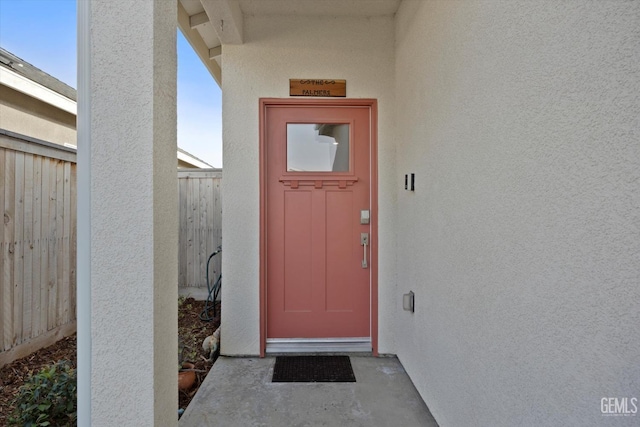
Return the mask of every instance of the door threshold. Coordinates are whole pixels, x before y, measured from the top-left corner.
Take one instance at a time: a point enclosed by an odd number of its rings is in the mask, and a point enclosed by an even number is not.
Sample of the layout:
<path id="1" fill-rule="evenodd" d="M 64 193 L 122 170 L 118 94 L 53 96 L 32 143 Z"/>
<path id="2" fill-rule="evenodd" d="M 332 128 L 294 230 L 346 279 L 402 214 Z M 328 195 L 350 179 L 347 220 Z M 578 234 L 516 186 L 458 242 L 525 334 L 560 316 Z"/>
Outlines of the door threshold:
<path id="1" fill-rule="evenodd" d="M 266 341 L 266 347 L 265 351 L 267 354 L 282 353 L 340 353 L 363 352 L 372 353 L 371 339 L 367 337 L 364 338 L 268 338 Z"/>

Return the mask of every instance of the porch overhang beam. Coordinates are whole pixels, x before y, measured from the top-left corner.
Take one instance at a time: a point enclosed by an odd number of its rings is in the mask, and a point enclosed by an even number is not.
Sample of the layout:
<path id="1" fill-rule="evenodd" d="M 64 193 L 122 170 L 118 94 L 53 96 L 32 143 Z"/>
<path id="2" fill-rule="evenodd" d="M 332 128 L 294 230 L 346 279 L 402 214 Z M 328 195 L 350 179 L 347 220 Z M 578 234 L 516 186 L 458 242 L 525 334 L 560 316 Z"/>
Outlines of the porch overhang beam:
<path id="1" fill-rule="evenodd" d="M 177 0 L 178 10 L 178 26 L 202 62 L 215 80 L 220 88 L 222 84 L 221 68 L 215 60 L 209 57 L 209 49 L 199 33 L 196 29 L 191 28 L 190 17 L 179 0 Z"/>
<path id="2" fill-rule="evenodd" d="M 208 15 L 204 12 L 200 12 L 200 13 L 193 15 L 189 17 L 190 27 L 192 29 L 197 29 L 198 26 L 201 26 L 205 24 L 210 22 L 209 19 Z"/>
<path id="3" fill-rule="evenodd" d="M 214 29 L 217 34 L 221 44 L 243 44 L 243 16 L 242 11 L 238 2 L 230 0 L 201 0 L 201 3 Z"/>
<path id="4" fill-rule="evenodd" d="M 209 57 L 212 61 L 213 60 L 216 58 L 221 56 L 222 52 L 222 46 L 216 46 L 218 47 L 210 48 L 209 51 Z"/>

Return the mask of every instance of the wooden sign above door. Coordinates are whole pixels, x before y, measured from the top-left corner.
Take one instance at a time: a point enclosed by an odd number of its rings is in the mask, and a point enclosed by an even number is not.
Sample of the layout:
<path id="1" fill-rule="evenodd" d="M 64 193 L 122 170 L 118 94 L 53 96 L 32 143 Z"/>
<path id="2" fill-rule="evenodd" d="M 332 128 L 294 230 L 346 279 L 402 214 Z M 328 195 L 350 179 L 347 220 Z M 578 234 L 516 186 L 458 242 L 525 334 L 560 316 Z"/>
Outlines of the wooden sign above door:
<path id="1" fill-rule="evenodd" d="M 346 80 L 324 79 L 290 79 L 290 96 L 330 97 L 346 97 Z"/>

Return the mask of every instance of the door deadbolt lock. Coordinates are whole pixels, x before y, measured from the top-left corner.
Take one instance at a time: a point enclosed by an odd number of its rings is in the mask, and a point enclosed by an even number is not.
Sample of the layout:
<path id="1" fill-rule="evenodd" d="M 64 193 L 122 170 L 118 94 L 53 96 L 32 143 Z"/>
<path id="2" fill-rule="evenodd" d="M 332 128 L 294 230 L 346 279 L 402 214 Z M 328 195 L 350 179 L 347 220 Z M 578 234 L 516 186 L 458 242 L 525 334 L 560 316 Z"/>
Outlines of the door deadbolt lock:
<path id="1" fill-rule="evenodd" d="M 366 225 L 370 223 L 370 211 L 367 209 L 363 210 L 361 210 L 360 220 L 360 224 Z"/>

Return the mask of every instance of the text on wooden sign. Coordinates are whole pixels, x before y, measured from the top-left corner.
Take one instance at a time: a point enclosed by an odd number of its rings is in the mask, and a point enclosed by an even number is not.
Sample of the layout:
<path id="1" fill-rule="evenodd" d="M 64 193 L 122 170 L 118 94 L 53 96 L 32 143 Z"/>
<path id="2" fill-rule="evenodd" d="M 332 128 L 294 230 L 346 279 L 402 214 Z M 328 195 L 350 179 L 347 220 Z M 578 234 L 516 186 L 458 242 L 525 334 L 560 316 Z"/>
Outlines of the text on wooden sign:
<path id="1" fill-rule="evenodd" d="M 346 97 L 346 80 L 324 79 L 290 79 L 290 96 L 304 96 L 327 97 Z"/>

